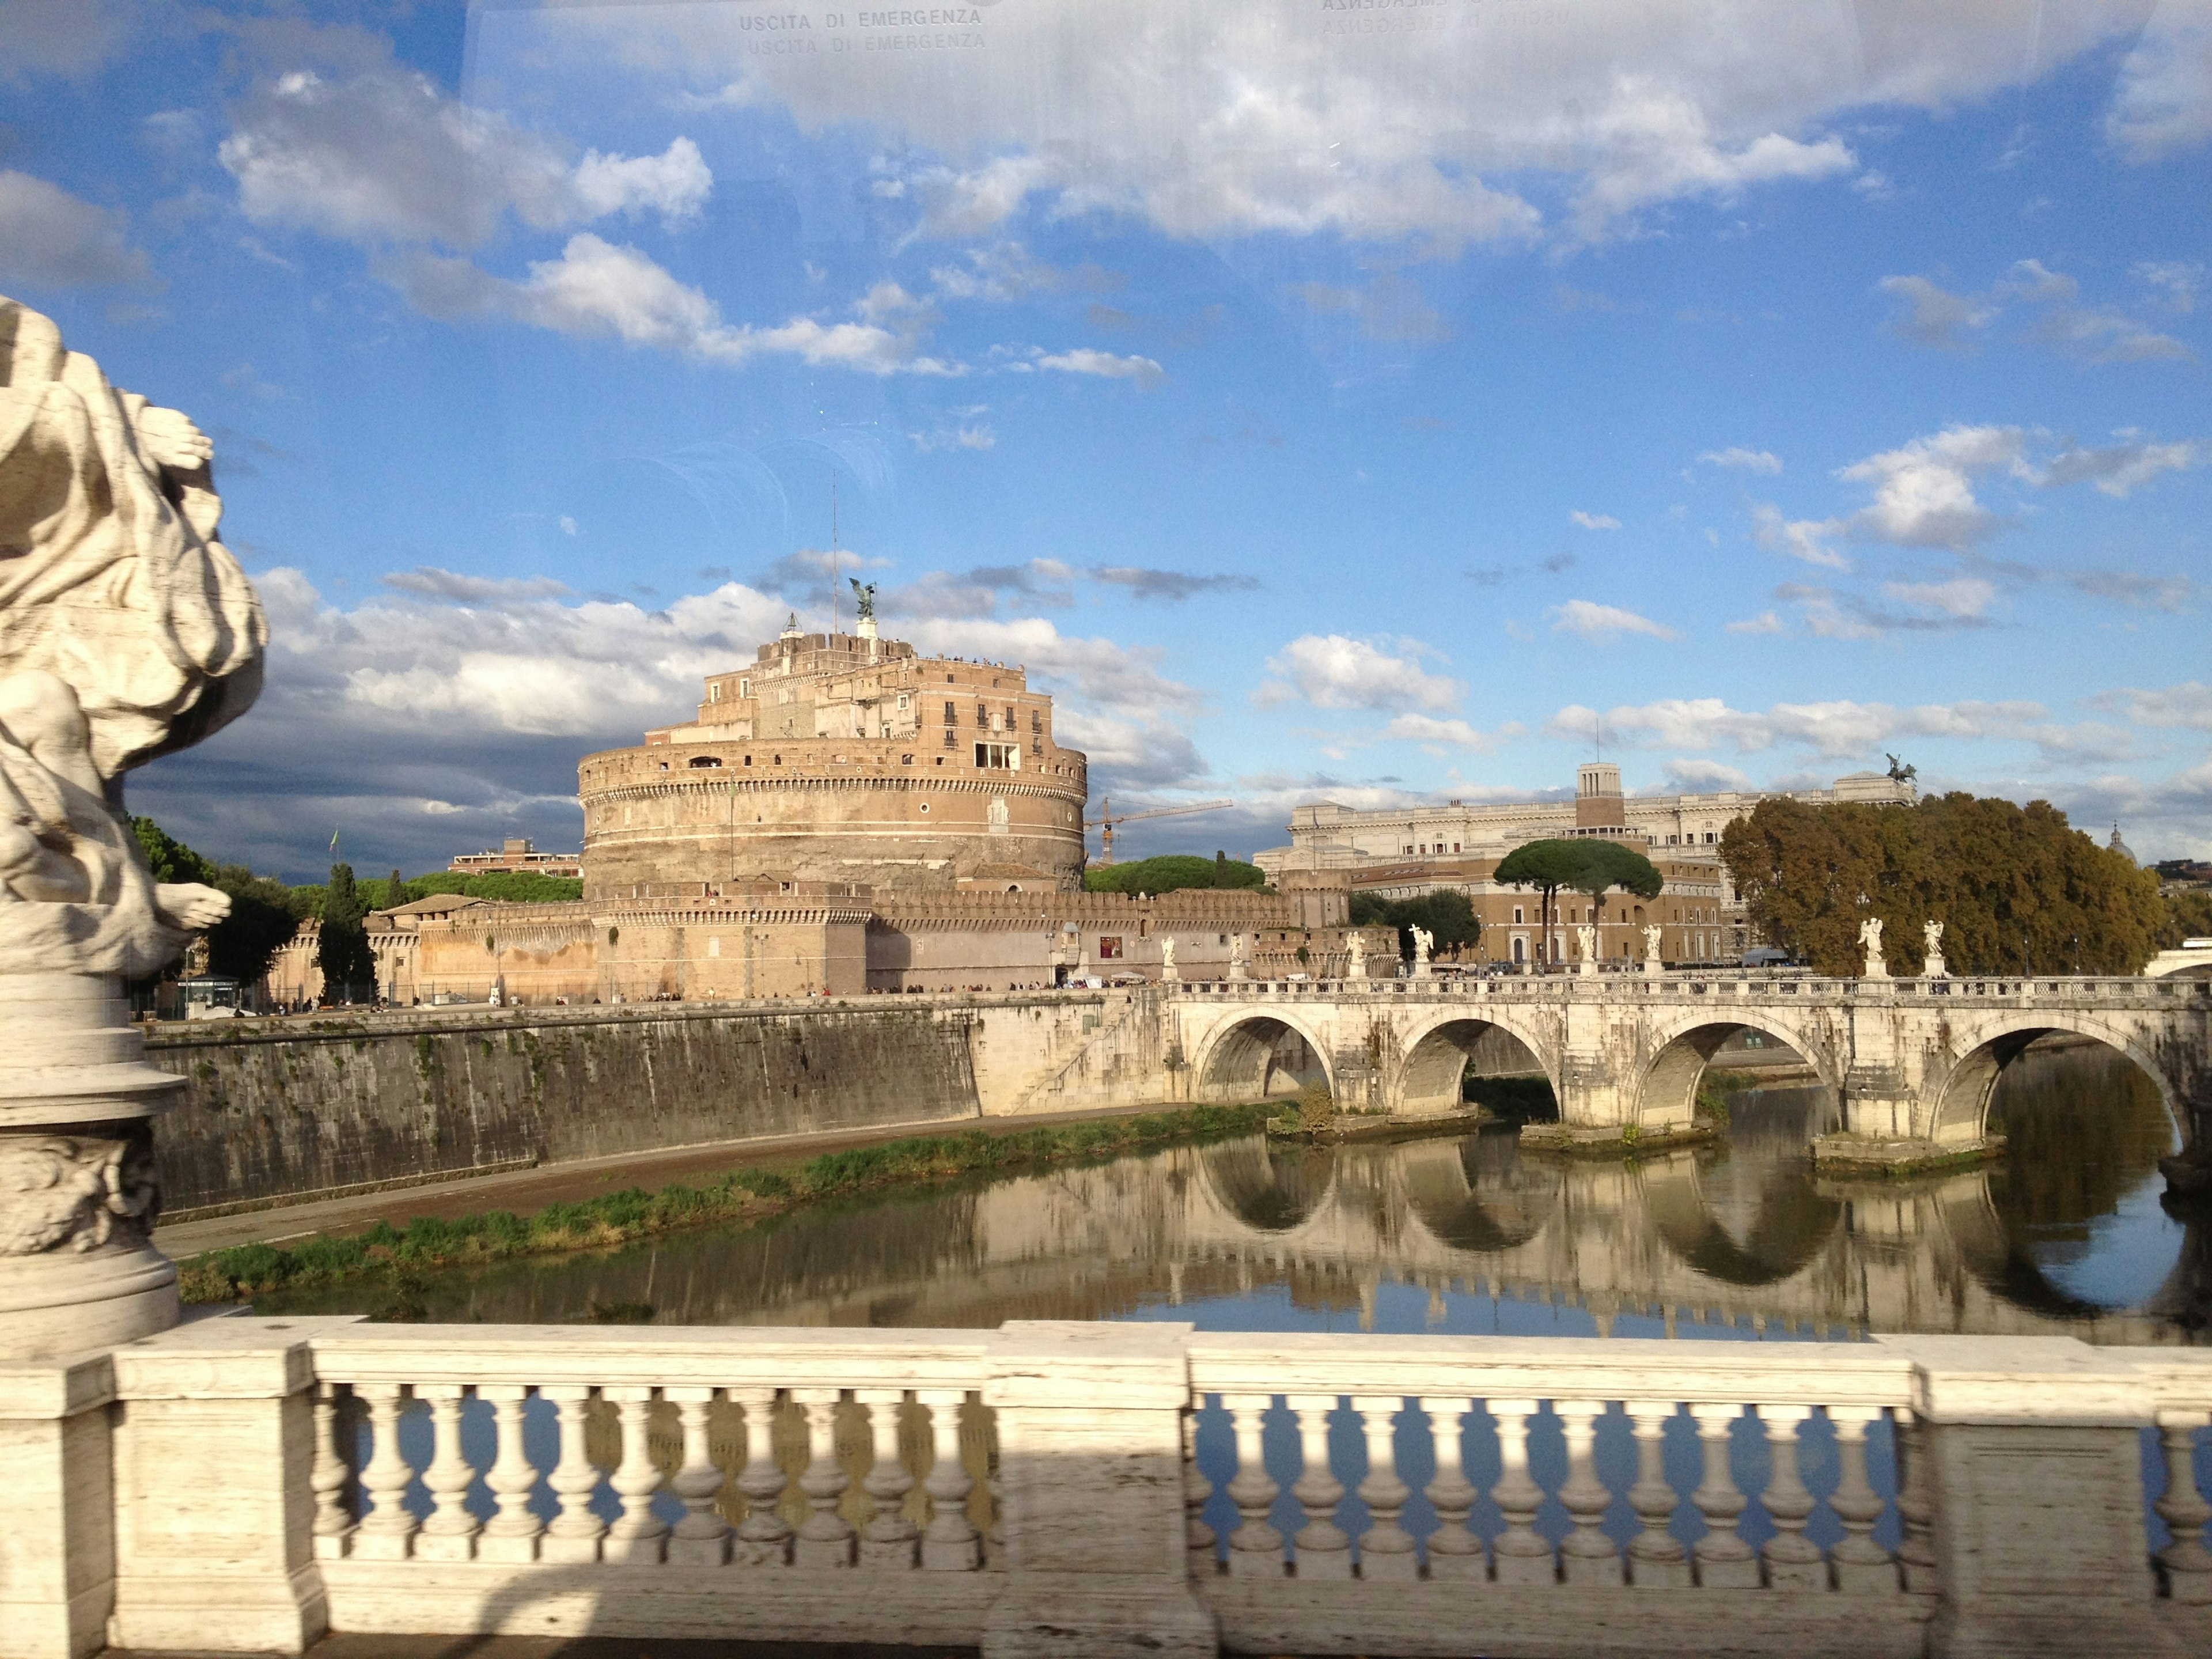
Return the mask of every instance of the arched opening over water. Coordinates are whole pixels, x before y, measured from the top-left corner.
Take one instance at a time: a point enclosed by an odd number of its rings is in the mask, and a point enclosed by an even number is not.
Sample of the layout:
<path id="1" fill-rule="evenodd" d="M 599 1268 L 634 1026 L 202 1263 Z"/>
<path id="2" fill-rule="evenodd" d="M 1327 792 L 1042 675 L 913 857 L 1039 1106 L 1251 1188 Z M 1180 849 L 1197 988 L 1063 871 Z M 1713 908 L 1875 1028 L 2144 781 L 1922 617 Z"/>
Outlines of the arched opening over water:
<path id="1" fill-rule="evenodd" d="M 1942 1145 L 1970 1144 L 1989 1132 L 1989 1121 L 2004 1073 L 2032 1050 L 2046 1054 L 2061 1049 L 2085 1052 L 2090 1045 L 2118 1057 L 2138 1072 L 2158 1097 L 2170 1123 L 2179 1124 L 2179 1105 L 2154 1060 L 2129 1042 L 2103 1031 L 2024 1015 L 2017 1025 L 1985 1036 L 1954 1065 L 1936 1101 L 1929 1127 L 1929 1138 Z"/>
<path id="2" fill-rule="evenodd" d="M 2159 1079 L 2124 1050 L 2097 1040 L 2061 1035 L 2020 1044 L 2017 1032 L 2000 1041 L 2008 1055 L 1995 1070 L 1982 1122 L 2006 1138 L 2005 1157 L 1988 1166 L 1989 1200 L 2003 1237 L 2002 1260 L 1983 1270 L 1995 1290 L 2018 1304 L 2062 1314 L 2140 1308 L 2199 1324 L 2209 1310 L 2202 1247 L 2206 1218 L 2187 1204 L 2166 1205 L 2159 1161 L 2179 1146 L 2179 1128 Z"/>
<path id="3" fill-rule="evenodd" d="M 1334 1080 L 1318 1049 L 1300 1030 L 1280 1018 L 1257 1014 L 1239 1021 L 1221 1032 L 1201 1058 L 1198 1069 L 1199 1099 L 1208 1102 L 1237 1103 L 1296 1095 L 1307 1083 L 1318 1080 L 1334 1088 Z"/>
<path id="4" fill-rule="evenodd" d="M 1410 1115 L 1433 1115 L 1462 1109 L 1468 1077 L 1530 1077 L 1552 1081 L 1541 1059 L 1525 1041 L 1502 1025 L 1480 1018 L 1452 1019 L 1436 1026 L 1416 1040 L 1407 1054 L 1401 1070 L 1398 1110 Z"/>
<path id="5" fill-rule="evenodd" d="M 1520 1159 L 1516 1140 L 1509 1135 L 1492 1133 L 1449 1142 L 1413 1143 L 1398 1150 L 1407 1204 L 1419 1221 L 1438 1242 L 1458 1249 L 1486 1254 L 1502 1253 L 1532 1240 L 1559 1212 L 1565 1173 L 1556 1163 Z"/>
<path id="6" fill-rule="evenodd" d="M 1303 1224 L 1328 1198 L 1334 1181 L 1337 1160 L 1327 1152 L 1300 1146 L 1282 1148 L 1255 1136 L 1206 1148 L 1199 1159 L 1206 1183 L 1223 1208 L 1260 1233 L 1282 1233 Z"/>
<path id="7" fill-rule="evenodd" d="M 1634 1121 L 1643 1129 L 1689 1127 L 1696 1115 L 1701 1085 L 1710 1068 L 1805 1083 L 1832 1091 L 1835 1079 L 1822 1075 L 1817 1065 L 1782 1036 L 1763 1027 L 1735 1021 L 1718 1021 L 1696 1025 L 1676 1034 L 1661 1048 L 1646 1071 L 1638 1096 Z M 1833 1125 L 1816 1119 L 1811 1133 L 1821 1133 Z"/>

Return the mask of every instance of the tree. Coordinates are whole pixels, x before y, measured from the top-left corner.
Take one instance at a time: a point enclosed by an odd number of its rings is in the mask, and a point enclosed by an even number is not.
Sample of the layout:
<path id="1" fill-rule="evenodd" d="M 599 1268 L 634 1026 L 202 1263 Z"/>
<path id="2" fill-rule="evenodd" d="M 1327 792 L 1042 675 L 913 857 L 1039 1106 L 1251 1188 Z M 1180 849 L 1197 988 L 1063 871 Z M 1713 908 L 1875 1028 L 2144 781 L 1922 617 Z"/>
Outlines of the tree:
<path id="1" fill-rule="evenodd" d="M 497 872 L 471 874 L 436 872 L 410 878 L 389 902 L 397 904 L 441 894 L 463 896 L 507 902 L 531 903 L 572 901 L 583 896 L 580 878 L 550 876 L 535 872 Z"/>
<path id="2" fill-rule="evenodd" d="M 1355 893 L 1351 899 L 1350 921 L 1354 927 L 1392 926 L 1398 930 L 1401 958 L 1413 955 L 1412 927 L 1420 926 L 1433 936 L 1435 950 L 1440 952 L 1477 944 L 1480 937 L 1480 923 L 1466 893 L 1455 888 L 1439 888 L 1419 897 L 1393 902 L 1369 893 Z"/>
<path id="3" fill-rule="evenodd" d="M 1585 841 L 1550 837 L 1529 842 L 1514 849 L 1496 866 L 1492 878 L 1501 884 L 1534 888 L 1540 895 L 1540 937 L 1537 955 L 1540 963 L 1551 962 L 1552 917 L 1556 893 L 1562 887 L 1571 886 L 1586 866 Z"/>
<path id="4" fill-rule="evenodd" d="M 406 884 L 397 868 L 392 872 L 386 885 L 386 895 L 380 908 L 391 908 L 410 902 Z"/>
<path id="5" fill-rule="evenodd" d="M 209 931 L 209 969 L 212 975 L 236 980 L 242 985 L 252 985 L 265 975 L 276 954 L 296 935 L 300 919 L 289 906 L 290 890 L 276 878 L 255 876 L 245 865 L 218 866 L 212 884 L 233 899 L 229 915 Z"/>
<path id="6" fill-rule="evenodd" d="M 2185 890 L 2164 899 L 2166 915 L 2155 942 L 2160 949 L 2178 949 L 2185 939 L 2212 937 L 2212 890 Z"/>
<path id="7" fill-rule="evenodd" d="M 362 923 L 367 908 L 356 888 L 355 875 L 349 865 L 333 865 L 322 907 L 317 961 L 323 975 L 325 998 L 344 1000 L 359 991 L 373 994 L 376 985 L 376 967 Z"/>
<path id="8" fill-rule="evenodd" d="M 1906 805 L 1842 803 L 1817 806 L 1777 797 L 1762 802 L 1724 832 L 1721 855 L 1763 937 L 1830 973 L 1848 975 L 1860 968 L 1859 928 L 1869 916 L 1881 919 L 1890 954 L 1908 963 L 1927 921 L 1944 922 L 1943 952 L 1952 970 L 1965 973 L 2136 973 L 2148 958 L 2166 913 L 2158 896 L 2156 877 L 2069 826 L 2063 813 L 2044 800 L 2026 804 L 1953 792 Z"/>
<path id="9" fill-rule="evenodd" d="M 137 815 L 131 819 L 132 830 L 156 883 L 215 884 L 216 869 L 210 861 L 188 847 L 169 836 L 152 818 Z"/>
<path id="10" fill-rule="evenodd" d="M 1168 855 L 1087 870 L 1084 878 L 1086 891 L 1158 894 L 1189 889 L 1259 890 L 1265 884 L 1265 874 L 1255 866 L 1228 859 L 1219 851 L 1211 861 L 1196 855 Z"/>
<path id="11" fill-rule="evenodd" d="M 1664 887 L 1664 878 L 1645 855 L 1622 843 L 1600 836 L 1565 843 L 1583 849 L 1583 866 L 1567 884 L 1594 899 L 1597 922 L 1602 926 L 1605 894 L 1614 886 L 1646 901 L 1657 898 Z"/>

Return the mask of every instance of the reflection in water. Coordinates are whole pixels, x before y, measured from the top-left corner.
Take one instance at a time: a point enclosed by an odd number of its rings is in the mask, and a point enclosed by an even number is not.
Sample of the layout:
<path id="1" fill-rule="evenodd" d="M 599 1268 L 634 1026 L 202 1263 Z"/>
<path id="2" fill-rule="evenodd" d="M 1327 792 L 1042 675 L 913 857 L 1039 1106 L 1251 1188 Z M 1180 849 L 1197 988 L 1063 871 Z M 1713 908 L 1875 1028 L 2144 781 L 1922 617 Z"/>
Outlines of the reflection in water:
<path id="1" fill-rule="evenodd" d="M 618 1250 L 448 1273 L 407 1286 L 364 1285 L 283 1302 L 285 1311 L 390 1310 L 442 1321 L 565 1322 L 628 1316 L 677 1323 L 988 1327 L 1012 1318 L 1188 1318 L 1213 1328 L 1368 1328 L 1565 1334 L 1842 1335 L 1869 1330 L 2071 1334 L 2108 1343 L 2191 1340 L 2203 1324 L 2203 1232 L 2161 1208 L 2156 1161 L 2173 1136 L 2155 1091 L 2121 1057 L 2100 1048 L 2026 1054 L 2001 1081 L 1998 1100 L 2013 1156 L 1990 1168 L 1911 1181 L 1837 1182 L 1813 1174 L 1806 1147 L 1834 1109 L 1824 1091 L 1801 1087 L 1735 1094 L 1722 1142 L 1632 1164 L 1523 1158 L 1511 1133 L 1319 1149 L 1250 1138 L 817 1210 L 756 1227 L 697 1231 Z"/>

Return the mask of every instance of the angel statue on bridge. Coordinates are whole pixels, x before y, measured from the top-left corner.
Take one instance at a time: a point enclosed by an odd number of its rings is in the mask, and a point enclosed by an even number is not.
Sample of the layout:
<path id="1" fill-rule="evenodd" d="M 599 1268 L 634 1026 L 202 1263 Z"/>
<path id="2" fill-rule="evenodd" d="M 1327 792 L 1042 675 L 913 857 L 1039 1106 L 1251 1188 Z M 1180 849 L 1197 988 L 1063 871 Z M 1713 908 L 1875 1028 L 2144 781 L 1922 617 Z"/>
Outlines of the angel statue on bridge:
<path id="1" fill-rule="evenodd" d="M 223 918 L 228 897 L 198 884 L 155 884 L 122 809 L 125 772 L 200 740 L 241 714 L 258 692 L 267 628 L 257 595 L 217 534 L 222 507 L 211 483 L 212 444 L 187 416 L 112 386 L 92 358 L 66 349 L 52 319 L 0 295 L 0 972 L 52 970 L 142 976 L 173 961 L 191 934 Z"/>
<path id="2" fill-rule="evenodd" d="M 1863 921 L 1859 932 L 1859 941 L 1864 949 L 1865 959 L 1863 976 L 1869 978 L 1883 978 L 1887 976 L 1881 945 L 1883 922 L 1879 916 L 1870 916 Z"/>
<path id="3" fill-rule="evenodd" d="M 1417 976 L 1425 975 L 1429 969 L 1430 957 L 1435 943 L 1433 933 L 1415 924 L 1410 929 L 1415 956 L 1415 973 Z"/>

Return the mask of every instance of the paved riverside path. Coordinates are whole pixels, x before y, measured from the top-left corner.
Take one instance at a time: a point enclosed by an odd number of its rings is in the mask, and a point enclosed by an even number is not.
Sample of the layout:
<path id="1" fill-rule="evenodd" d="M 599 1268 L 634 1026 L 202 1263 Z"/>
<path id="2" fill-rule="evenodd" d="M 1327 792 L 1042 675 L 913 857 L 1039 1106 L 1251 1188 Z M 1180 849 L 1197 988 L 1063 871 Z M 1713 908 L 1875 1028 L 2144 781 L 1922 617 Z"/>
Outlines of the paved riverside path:
<path id="1" fill-rule="evenodd" d="M 157 1227 L 154 1242 L 173 1260 L 252 1243 L 289 1243 L 312 1237 L 347 1235 L 366 1231 L 381 1219 L 398 1224 L 422 1215 L 451 1218 L 500 1208 L 526 1214 L 555 1203 L 577 1201 L 635 1187 L 652 1189 L 748 1166 L 799 1160 L 822 1153 L 915 1137 L 934 1138 L 976 1131 L 997 1137 L 1036 1128 L 1182 1109 L 1167 1105 L 948 1121 L 939 1119 L 854 1131 L 744 1139 L 556 1164 L 197 1219 Z"/>

